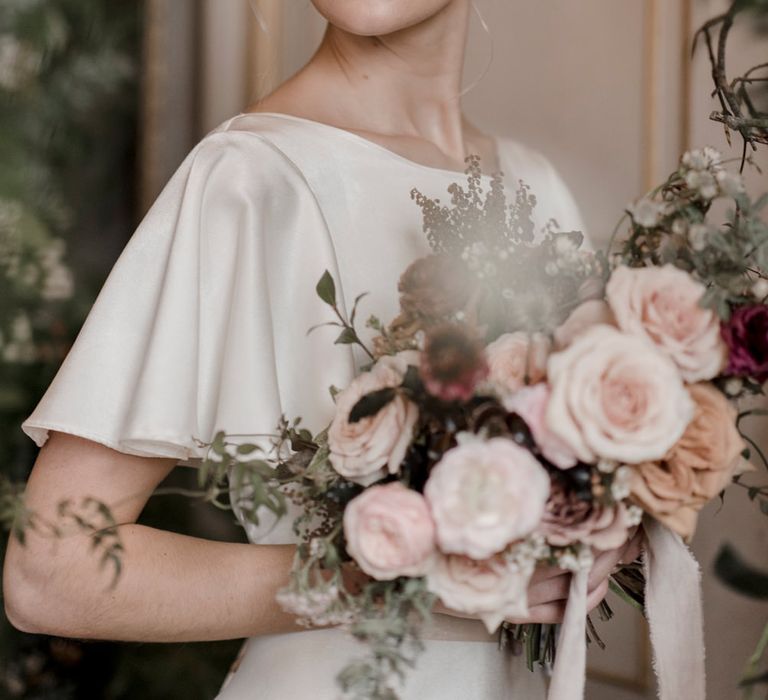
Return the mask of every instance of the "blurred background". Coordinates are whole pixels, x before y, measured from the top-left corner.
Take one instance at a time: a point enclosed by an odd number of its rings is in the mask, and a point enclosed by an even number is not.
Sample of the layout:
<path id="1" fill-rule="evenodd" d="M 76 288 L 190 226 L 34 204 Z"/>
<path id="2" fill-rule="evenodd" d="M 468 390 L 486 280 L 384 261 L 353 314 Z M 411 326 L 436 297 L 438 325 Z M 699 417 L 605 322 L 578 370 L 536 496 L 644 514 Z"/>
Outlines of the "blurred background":
<path id="1" fill-rule="evenodd" d="M 301 66 L 316 48 L 325 27 L 308 0 L 1 0 L 0 5 L 0 475 L 22 482 L 35 459 L 36 447 L 18 428 L 49 384 L 120 251 L 181 160 L 210 129 L 247 108 Z M 709 65 L 703 50 L 689 58 L 694 30 L 729 4 L 720 0 L 476 0 L 486 26 L 474 17 L 467 62 L 465 111 L 481 128 L 526 142 L 543 151 L 558 166 L 577 197 L 594 242 L 606 242 L 625 204 L 664 179 L 686 148 L 710 144 L 734 156 L 721 127 L 707 119 L 714 107 Z M 16 633 L 0 614 L 0 698 L 213 698 L 241 643 L 173 645 L 84 643 Z M 704 514 L 694 546 L 703 568 L 710 699 L 741 698 L 737 684 L 747 656 L 754 650 L 768 615 L 768 607 L 726 588 L 711 571 L 715 556 L 723 542 L 736 542 L 745 559 L 759 565 L 768 564 L 768 521 L 740 490 Z M 609 649 L 590 651 L 590 700 L 654 698 L 647 634 L 640 616 L 613 601 L 619 620 L 599 626 Z M 230 516 L 181 498 L 152 498 L 143 522 L 211 538 L 245 540 Z M 738 20 L 729 48 L 729 67 L 734 75 L 768 59 L 768 37 L 753 16 Z M 757 419 L 748 427 L 756 442 L 768 448 L 766 419 Z M 747 177 L 753 191 L 768 189 L 768 177 L 750 169 Z M 175 484 L 194 483 L 193 470 L 179 469 L 170 477 Z M 757 157 L 768 173 L 767 147 Z"/>

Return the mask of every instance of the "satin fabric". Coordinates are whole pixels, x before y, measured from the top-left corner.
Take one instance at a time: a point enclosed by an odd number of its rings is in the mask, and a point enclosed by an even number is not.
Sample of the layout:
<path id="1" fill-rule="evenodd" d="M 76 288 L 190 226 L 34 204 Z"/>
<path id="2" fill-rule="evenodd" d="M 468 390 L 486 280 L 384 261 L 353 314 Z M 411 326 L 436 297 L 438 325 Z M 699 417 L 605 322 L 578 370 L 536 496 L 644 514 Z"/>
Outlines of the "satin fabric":
<path id="1" fill-rule="evenodd" d="M 280 415 L 301 416 L 305 426 L 316 432 L 329 423 L 333 407 L 329 386 L 345 387 L 367 359 L 358 348 L 334 345 L 337 328 L 321 328 L 307 336 L 307 329 L 334 316 L 315 294 L 315 284 L 326 269 L 336 280 L 340 309 L 349 314 L 355 296 L 367 291 L 358 318 L 374 315 L 387 322 L 397 314 L 397 279 L 410 261 L 429 252 L 418 207 L 409 199 L 412 187 L 449 202 L 448 185 L 466 180 L 462 173 L 420 165 L 348 131 L 288 115 L 243 113 L 228 120 L 207 134 L 188 154 L 132 236 L 111 271 L 63 365 L 22 429 L 40 446 L 51 429 L 78 435 L 132 455 L 171 457 L 188 466 L 199 463 L 217 430 L 225 430 L 236 441 L 253 441 L 256 434 L 273 433 Z M 476 621 L 439 620 L 427 634 L 427 653 L 411 676 L 407 697 L 535 699 L 544 695 L 544 680 L 501 652 Z M 250 697 L 272 700 L 294 697 L 333 698 L 333 676 L 348 657 L 348 641 L 340 630 L 317 630 L 251 639 L 238 671 L 219 697 L 229 700 Z M 554 217 L 563 230 L 584 230 L 580 214 L 563 180 L 545 157 L 513 140 L 496 139 L 510 199 L 522 178 L 539 200 L 534 219 L 539 229 Z M 260 527 L 245 527 L 251 542 L 281 544 L 295 541 L 288 518 L 276 525 L 265 516 Z M 259 689 L 259 678 L 269 676 L 272 690 Z"/>

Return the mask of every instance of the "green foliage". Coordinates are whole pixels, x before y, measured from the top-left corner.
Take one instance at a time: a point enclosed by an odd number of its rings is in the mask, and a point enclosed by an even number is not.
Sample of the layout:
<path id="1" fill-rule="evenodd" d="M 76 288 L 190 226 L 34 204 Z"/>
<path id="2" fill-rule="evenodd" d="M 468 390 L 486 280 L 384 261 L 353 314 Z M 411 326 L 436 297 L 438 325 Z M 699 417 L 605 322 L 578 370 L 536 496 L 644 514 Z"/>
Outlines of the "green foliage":
<path id="1" fill-rule="evenodd" d="M 123 162 L 127 165 L 134 134 L 138 84 L 137 66 L 140 6 L 129 2 L 116 10 L 103 0 L 9 0 L 0 4 L 0 201 L 0 445 L 1 471 L 23 480 L 34 456 L 29 440 L 17 428 L 44 391 L 78 331 L 104 272 L 79 267 L 76 275 L 72 274 L 71 241 L 77 235 L 99 235 L 105 224 L 114 228 L 127 213 Z"/>
<path id="2" fill-rule="evenodd" d="M 768 572 L 760 571 L 746 562 L 731 545 L 724 545 L 719 552 L 714 564 L 715 572 L 720 580 L 733 589 L 740 593 L 757 599 L 768 600 Z"/>
<path id="3" fill-rule="evenodd" d="M 725 320 L 729 317 L 732 306 L 761 301 L 754 293 L 756 281 L 768 278 L 768 223 L 765 219 L 764 212 L 768 197 L 751 198 L 744 188 L 741 176 L 727 169 L 719 153 L 711 149 L 686 153 L 679 167 L 666 182 L 634 206 L 630 214 L 629 234 L 621 245 L 619 256 L 624 264 L 635 266 L 672 264 L 692 273 L 708 286 L 702 304 L 714 310 Z M 710 210 L 716 200 L 732 203 L 723 222 L 712 221 Z"/>
<path id="4" fill-rule="evenodd" d="M 419 655 L 424 647 L 419 635 L 420 627 L 431 619 L 431 610 L 437 598 L 427 590 L 423 579 L 402 579 L 394 582 L 382 582 L 374 581 L 366 585 L 357 603 L 366 613 L 351 626 L 352 635 L 368 644 L 370 652 L 364 657 L 353 660 L 336 676 L 340 686 L 350 700 L 397 700 L 397 685 L 405 679 L 405 671 L 415 667 Z"/>

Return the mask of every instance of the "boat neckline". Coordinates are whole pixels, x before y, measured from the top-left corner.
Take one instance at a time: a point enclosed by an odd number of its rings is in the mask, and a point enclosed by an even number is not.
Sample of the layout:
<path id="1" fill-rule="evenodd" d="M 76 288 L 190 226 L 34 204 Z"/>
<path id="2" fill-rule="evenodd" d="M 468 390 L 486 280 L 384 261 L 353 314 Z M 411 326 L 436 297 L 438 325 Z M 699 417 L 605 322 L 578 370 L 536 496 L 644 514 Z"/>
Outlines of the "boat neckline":
<path id="1" fill-rule="evenodd" d="M 256 111 L 239 112 L 231 121 L 241 117 L 262 116 L 280 118 L 322 128 L 346 138 L 352 141 L 384 153 L 393 159 L 414 168 L 421 169 L 426 171 L 448 175 L 452 177 L 465 176 L 467 172 L 430 166 L 408 158 L 378 143 L 349 130 L 323 122 L 282 112 Z M 491 136 L 495 148 L 497 161 L 501 169 L 501 174 L 505 174 L 502 165 L 502 151 L 499 137 Z M 490 180 L 495 173 L 482 173 L 481 177 L 485 180 Z"/>

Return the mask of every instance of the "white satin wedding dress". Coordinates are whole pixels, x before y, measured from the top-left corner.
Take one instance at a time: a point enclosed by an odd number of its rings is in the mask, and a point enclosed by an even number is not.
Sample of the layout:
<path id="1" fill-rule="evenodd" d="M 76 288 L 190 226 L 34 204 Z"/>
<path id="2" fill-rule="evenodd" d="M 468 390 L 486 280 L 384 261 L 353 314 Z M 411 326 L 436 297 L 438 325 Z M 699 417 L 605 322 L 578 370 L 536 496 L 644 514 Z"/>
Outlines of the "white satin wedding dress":
<path id="1" fill-rule="evenodd" d="M 430 251 L 421 226 L 421 211 L 409 197 L 412 187 L 448 203 L 447 185 L 466 182 L 464 174 L 420 165 L 350 132 L 302 118 L 272 113 L 244 113 L 227 120 L 204 137 L 187 156 L 135 232 L 115 264 L 64 363 L 35 410 L 22 424 L 23 430 L 41 446 L 52 429 L 78 435 L 132 455 L 173 457 L 192 466 L 206 454 L 196 440 L 210 441 L 218 429 L 241 435 L 273 432 L 280 415 L 301 416 L 308 427 L 318 431 L 328 423 L 332 409 L 329 386 L 345 387 L 365 359 L 348 346 L 334 346 L 334 329 L 320 329 L 307 337 L 307 328 L 331 317 L 329 310 L 316 296 L 314 287 L 325 269 L 335 277 L 341 302 L 348 311 L 355 296 L 369 291 L 361 306 L 361 320 L 373 313 L 387 322 L 397 314 L 397 278 L 412 260 Z M 545 697 L 545 680 L 540 672 L 529 673 L 522 658 L 500 650 L 479 622 L 439 615 L 426 634 L 426 650 L 401 693 L 405 700 L 534 700 Z M 218 697 L 222 700 L 329 700 L 339 696 L 333 676 L 361 646 L 342 631 L 333 628 L 250 638 Z M 522 178 L 539 198 L 535 219 L 539 226 L 554 217 L 564 230 L 584 229 L 576 205 L 558 173 L 543 156 L 511 140 L 496 141 L 510 197 Z M 274 527 L 266 518 L 261 528 L 246 528 L 251 542 L 292 543 L 289 518 Z"/>

